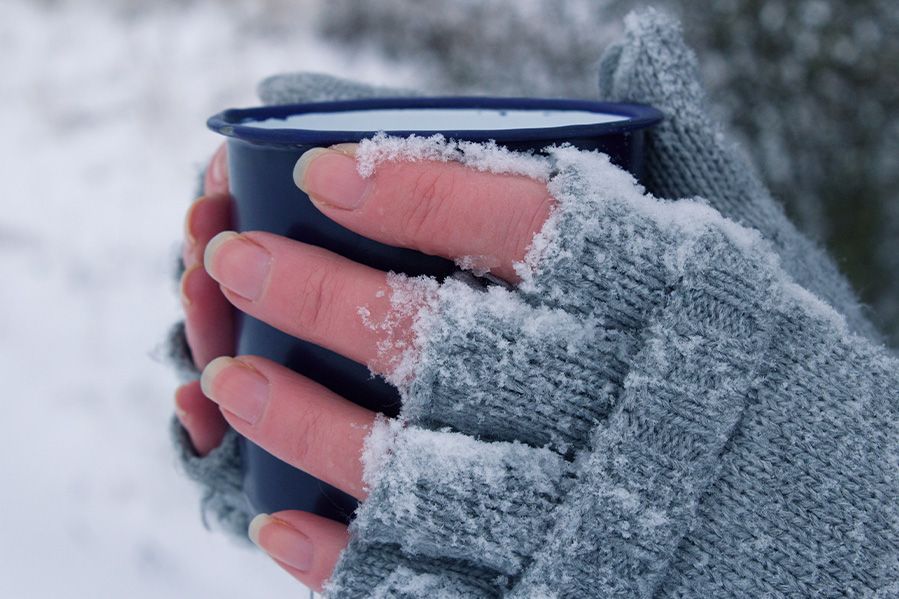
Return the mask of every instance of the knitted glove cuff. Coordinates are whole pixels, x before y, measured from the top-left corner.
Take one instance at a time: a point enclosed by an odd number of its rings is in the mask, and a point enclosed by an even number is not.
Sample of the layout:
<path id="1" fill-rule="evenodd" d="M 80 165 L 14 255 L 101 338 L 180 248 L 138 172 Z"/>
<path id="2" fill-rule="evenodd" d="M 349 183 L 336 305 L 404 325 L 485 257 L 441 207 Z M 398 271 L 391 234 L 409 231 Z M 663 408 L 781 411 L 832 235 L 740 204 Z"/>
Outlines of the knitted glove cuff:
<path id="1" fill-rule="evenodd" d="M 628 368 L 626 360 L 635 350 L 633 336 L 584 318 L 577 318 L 561 310 L 528 304 L 518 294 L 496 286 L 480 292 L 459 281 L 449 280 L 438 290 L 436 306 L 427 315 L 422 351 L 416 358 L 416 374 L 403 394 L 403 415 L 413 423 L 430 428 L 450 427 L 485 440 L 522 441 L 534 446 L 549 446 L 563 454 L 585 445 L 590 431 L 610 410 Z"/>
<path id="2" fill-rule="evenodd" d="M 516 443 L 486 443 L 458 433 L 431 431 L 382 420 L 369 437 L 364 458 L 366 481 L 372 492 L 357 511 L 353 527 L 355 533 L 370 542 L 400 544 L 406 553 L 439 557 L 464 558 L 477 555 L 478 563 L 502 573 L 513 574 L 520 570 L 542 539 L 548 523 L 548 516 L 570 487 L 569 464 L 556 453 Z"/>
<path id="3" fill-rule="evenodd" d="M 246 532 L 251 516 L 251 511 L 242 491 L 242 474 L 238 435 L 232 428 L 227 430 L 220 445 L 204 456 L 199 456 L 194 449 L 187 432 L 175 416 L 171 420 L 170 430 L 172 441 L 181 467 L 189 478 L 198 483 L 202 490 L 201 507 L 204 524 L 208 527 L 207 515 L 211 513 L 213 517 L 226 531 L 243 540 L 248 540 Z"/>
<path id="4" fill-rule="evenodd" d="M 583 152 L 569 146 L 547 148 L 557 170 L 546 186 L 558 204 L 542 229 L 535 237 L 523 262 L 516 266 L 522 281 L 518 290 L 532 303 L 561 309 L 573 315 L 595 319 L 607 327 L 629 332 L 638 331 L 644 327 L 651 311 L 663 303 L 669 282 L 665 263 L 659 260 L 659 251 L 663 244 L 671 244 L 668 233 L 652 220 L 628 218 L 632 203 L 643 200 L 643 189 L 629 173 L 611 164 L 608 156 L 594 152 Z"/>
<path id="5" fill-rule="evenodd" d="M 353 540 L 343 553 L 328 587 L 329 595 L 342 597 L 369 596 L 424 596 L 426 590 L 443 593 L 439 596 L 496 597 L 508 590 L 511 578 L 521 571 L 544 538 L 552 520 L 551 515 L 571 486 L 570 464 L 550 450 L 533 448 L 517 443 L 485 443 L 457 433 L 425 430 L 381 419 L 368 439 L 364 457 L 366 482 L 371 486 L 371 494 L 361 505 L 351 526 Z"/>
<path id="6" fill-rule="evenodd" d="M 398 545 L 367 543 L 354 537 L 342 554 L 337 568 L 324 589 L 327 596 L 348 599 L 437 597 L 443 599 L 459 599 L 500 598 L 510 584 L 507 578 L 470 561 L 439 559 L 422 556 L 407 556 Z"/>

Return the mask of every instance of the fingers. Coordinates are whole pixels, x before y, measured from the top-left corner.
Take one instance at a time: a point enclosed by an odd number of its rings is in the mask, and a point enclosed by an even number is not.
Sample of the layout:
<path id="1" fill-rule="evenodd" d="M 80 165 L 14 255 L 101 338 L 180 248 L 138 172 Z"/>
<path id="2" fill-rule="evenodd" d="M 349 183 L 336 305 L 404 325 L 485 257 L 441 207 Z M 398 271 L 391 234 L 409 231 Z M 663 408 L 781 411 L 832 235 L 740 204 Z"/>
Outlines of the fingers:
<path id="1" fill-rule="evenodd" d="M 347 526 L 310 513 L 297 511 L 283 511 L 270 515 L 260 514 L 250 523 L 249 534 L 251 540 L 270 556 L 285 570 L 306 586 L 316 591 L 321 591 L 324 584 L 331 576 L 341 552 L 348 545 L 349 537 Z"/>
<path id="2" fill-rule="evenodd" d="M 219 286 L 207 273 L 202 265 L 194 265 L 183 273 L 181 281 L 181 299 L 185 317 L 185 333 L 196 367 L 202 370 L 213 358 L 224 355 L 232 355 L 234 351 L 234 333 L 233 308 L 223 295 Z"/>
<path id="3" fill-rule="evenodd" d="M 222 286 L 225 296 L 239 309 L 285 332 L 329 349 L 382 373 L 387 371 L 402 343 L 411 338 L 411 321 L 414 311 L 410 307 L 408 318 L 401 318 L 391 305 L 392 292 L 386 273 L 360 264 L 323 249 L 271 234 L 255 232 L 239 235 L 226 231 L 214 238 L 206 250 L 205 268 Z M 389 317 L 393 322 L 389 330 L 370 324 L 387 322 Z M 410 305 L 416 300 L 409 298 Z"/>
<path id="4" fill-rule="evenodd" d="M 204 196 L 193 203 L 185 219 L 185 238 L 183 246 L 183 258 L 185 269 L 181 279 L 181 300 L 185 315 L 185 333 L 196 367 L 201 370 L 216 356 L 233 353 L 233 327 L 232 308 L 222 294 L 218 286 L 202 268 L 202 256 L 208 241 L 220 231 L 230 227 L 230 199 L 227 195 L 228 190 L 226 146 L 222 144 L 212 159 L 204 177 Z M 194 381 L 177 388 L 175 395 L 177 417 L 186 430 L 198 455 L 204 456 L 220 445 L 228 426 L 216 404 L 203 395 L 199 381 Z"/>
<path id="5" fill-rule="evenodd" d="M 202 258 L 209 240 L 221 231 L 231 227 L 231 201 L 228 195 L 205 196 L 195 201 L 188 212 L 185 222 L 184 262 L 185 268 L 181 281 L 181 296 L 185 317 L 185 333 L 197 368 L 202 370 L 214 357 L 233 354 L 234 336 L 232 308 L 222 294 L 218 285 L 211 279 L 202 266 Z"/>
<path id="6" fill-rule="evenodd" d="M 203 392 L 219 405 L 225 418 L 235 430 L 282 460 L 359 499 L 364 497 L 361 457 L 364 440 L 374 421 L 374 413 L 344 399 L 324 387 L 269 360 L 254 356 L 242 356 L 237 359 L 222 357 L 215 360 L 204 370 L 201 380 Z"/>
<path id="7" fill-rule="evenodd" d="M 294 172 L 295 182 L 325 215 L 342 225 L 364 236 L 392 245 L 415 249 L 425 253 L 463 261 L 469 268 L 489 271 L 499 277 L 511 282 L 519 281 L 512 264 L 522 260 L 533 238 L 548 217 L 554 202 L 544 183 L 524 176 L 496 174 L 478 171 L 457 163 L 428 161 L 383 163 L 368 179 L 360 177 L 353 155 L 354 146 L 346 144 L 329 149 L 319 148 L 311 150 L 300 158 Z"/>
<path id="8" fill-rule="evenodd" d="M 194 381 L 177 388 L 175 396 L 177 417 L 186 430 L 197 454 L 202 457 L 220 445 L 227 428 L 227 424 L 222 416 L 218 406 L 203 395 L 199 381 Z"/>
<path id="9" fill-rule="evenodd" d="M 208 243 L 214 236 L 220 232 L 231 228 L 231 200 L 229 195 L 206 195 L 196 200 L 189 209 L 185 219 L 185 238 L 183 248 L 183 260 L 186 269 L 202 262 L 203 254 Z"/>

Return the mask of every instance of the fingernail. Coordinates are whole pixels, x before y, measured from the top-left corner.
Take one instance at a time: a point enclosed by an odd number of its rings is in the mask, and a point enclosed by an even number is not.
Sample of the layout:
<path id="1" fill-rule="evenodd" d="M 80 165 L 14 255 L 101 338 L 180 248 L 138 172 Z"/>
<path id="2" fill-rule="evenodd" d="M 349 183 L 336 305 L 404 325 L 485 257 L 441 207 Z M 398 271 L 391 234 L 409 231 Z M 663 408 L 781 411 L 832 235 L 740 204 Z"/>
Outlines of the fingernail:
<path id="1" fill-rule="evenodd" d="M 192 305 L 192 300 L 189 293 L 190 283 L 190 279 L 196 270 L 200 268 L 199 264 L 186 268 L 180 280 L 179 291 L 181 303 L 183 308 L 186 308 Z"/>
<path id="2" fill-rule="evenodd" d="M 258 371 L 249 364 L 233 358 L 223 356 L 212 360 L 203 371 L 201 378 L 201 387 L 205 395 L 214 401 L 221 407 L 251 425 L 256 423 L 262 415 L 269 399 L 269 381 Z"/>
<path id="3" fill-rule="evenodd" d="M 266 514 L 259 514 L 250 522 L 248 535 L 253 542 L 272 557 L 300 571 L 308 571 L 312 566 L 312 559 L 313 545 L 309 538 L 285 521 L 270 516 Z"/>
<path id="4" fill-rule="evenodd" d="M 187 214 L 184 221 L 184 243 L 182 247 L 182 258 L 185 268 L 189 268 L 196 263 L 196 259 L 194 255 L 197 241 L 192 229 L 193 212 L 198 203 L 205 197 L 203 195 L 195 200 L 188 210 Z"/>
<path id="5" fill-rule="evenodd" d="M 182 403 L 181 396 L 188 385 L 186 384 L 178 387 L 175 393 L 175 413 L 180 423 L 184 426 L 187 424 L 188 412 L 183 408 Z"/>
<path id="6" fill-rule="evenodd" d="M 348 148 L 350 144 L 340 144 L 339 149 L 323 148 L 314 148 L 304 153 L 297 162 L 294 169 L 294 180 L 296 185 L 310 197 L 314 202 L 349 210 L 357 209 L 362 204 L 369 186 L 369 181 L 361 177 L 357 170 L 355 158 L 350 154 Z"/>
<path id="7" fill-rule="evenodd" d="M 234 293 L 253 302 L 262 295 L 271 267 L 272 256 L 265 248 L 247 238 L 232 231 L 226 231 L 214 236 L 207 245 L 204 256 L 204 264 L 207 271 L 215 280 Z"/>

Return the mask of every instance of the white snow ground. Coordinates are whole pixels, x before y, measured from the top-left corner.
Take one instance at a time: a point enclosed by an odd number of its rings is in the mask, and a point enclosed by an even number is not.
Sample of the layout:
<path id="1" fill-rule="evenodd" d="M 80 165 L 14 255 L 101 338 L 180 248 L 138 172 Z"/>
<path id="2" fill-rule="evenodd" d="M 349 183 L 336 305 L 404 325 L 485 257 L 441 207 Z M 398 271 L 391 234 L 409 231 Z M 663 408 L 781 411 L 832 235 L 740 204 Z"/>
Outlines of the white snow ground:
<path id="1" fill-rule="evenodd" d="M 2 599 L 58 598 L 297 597 L 305 594 L 296 582 L 264 557 L 201 527 L 195 488 L 178 473 L 166 433 L 176 379 L 152 354 L 180 310 L 170 273 L 197 167 L 219 142 L 204 126 L 205 117 L 227 106 L 254 104 L 254 82 L 270 73 L 285 70 L 317 70 L 377 82 L 404 84 L 411 79 L 374 59 L 356 60 L 312 36 L 302 18 L 289 25 L 295 33 L 288 39 L 244 24 L 255 21 L 260 9 L 251 2 L 132 3 L 129 11 L 112 12 L 117 3 L 97 1 L 46 2 L 4 0 L 0 31 L 0 354 L 5 429 L 0 435 L 0 592 Z M 307 0 L 300 6 L 314 13 L 315 2 Z"/>

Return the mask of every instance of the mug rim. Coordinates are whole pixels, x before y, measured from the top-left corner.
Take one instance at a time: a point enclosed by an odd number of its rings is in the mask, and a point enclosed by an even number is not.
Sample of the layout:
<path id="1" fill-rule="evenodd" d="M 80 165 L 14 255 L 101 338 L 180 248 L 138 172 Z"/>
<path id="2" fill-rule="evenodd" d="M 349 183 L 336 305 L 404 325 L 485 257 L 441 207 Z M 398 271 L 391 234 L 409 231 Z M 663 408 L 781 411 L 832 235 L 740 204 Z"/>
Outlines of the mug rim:
<path id="1" fill-rule="evenodd" d="M 208 128 L 222 135 L 255 144 L 283 146 L 327 145 L 360 141 L 382 132 L 390 136 L 406 137 L 411 135 L 427 137 L 437 134 L 453 139 L 472 141 L 494 141 L 502 143 L 536 141 L 548 141 L 595 137 L 629 132 L 650 127 L 662 121 L 665 115 L 657 109 L 646 104 L 609 102 L 573 99 L 478 96 L 414 96 L 410 97 L 385 97 L 291 104 L 246 108 L 230 108 L 207 119 Z M 502 129 L 366 130 L 320 130 L 289 128 L 266 128 L 243 125 L 249 121 L 262 121 L 268 119 L 282 119 L 296 114 L 404 108 L 419 108 L 450 109 L 454 108 L 485 109 L 586 111 L 628 117 L 614 122 L 580 124 L 545 127 Z"/>

